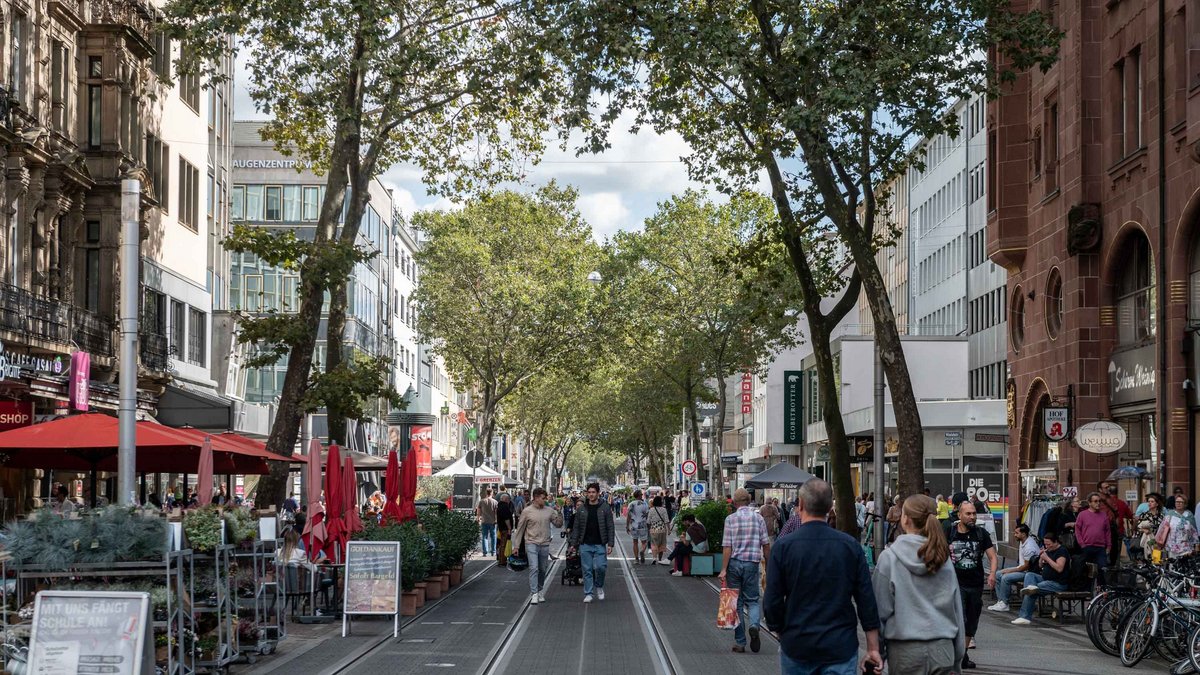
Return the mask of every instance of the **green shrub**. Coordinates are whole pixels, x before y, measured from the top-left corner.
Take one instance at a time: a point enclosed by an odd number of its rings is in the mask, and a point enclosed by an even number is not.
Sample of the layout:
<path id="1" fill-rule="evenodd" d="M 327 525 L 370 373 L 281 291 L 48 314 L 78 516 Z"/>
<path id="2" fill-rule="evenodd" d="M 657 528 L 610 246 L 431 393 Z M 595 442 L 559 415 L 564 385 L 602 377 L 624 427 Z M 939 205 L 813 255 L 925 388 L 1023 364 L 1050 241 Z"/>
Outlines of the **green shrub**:
<path id="1" fill-rule="evenodd" d="M 183 519 L 183 528 L 188 547 L 195 551 L 204 552 L 212 551 L 222 543 L 222 531 L 226 523 L 217 507 L 212 505 L 208 505 L 200 508 L 187 511 Z"/>
<path id="2" fill-rule="evenodd" d="M 417 527 L 415 520 L 400 524 L 379 525 L 372 521 L 364 523 L 364 530 L 354 534 L 352 539 L 368 541 L 399 541 L 401 546 L 401 584 L 404 591 L 411 591 L 417 582 L 424 580 L 430 572 L 430 552 L 426 537 Z"/>
<path id="3" fill-rule="evenodd" d="M 107 564 L 118 562 L 162 559 L 166 551 L 166 522 L 161 516 L 121 506 L 112 506 L 85 512 L 80 519 L 64 519 L 49 509 L 40 510 L 26 520 L 9 523 L 5 530 L 5 547 L 17 564 L 37 564 L 53 570 L 60 570 L 84 563 Z"/>
<path id="4" fill-rule="evenodd" d="M 228 526 L 229 543 L 239 543 L 256 539 L 258 534 L 258 524 L 254 516 L 248 508 L 238 507 L 225 507 L 223 518 Z"/>
<path id="5" fill-rule="evenodd" d="M 465 557 L 479 539 L 481 530 L 473 517 L 467 514 L 450 510 L 431 510 L 423 510 L 419 515 L 422 527 L 434 544 L 434 548 L 431 566 L 434 572 L 439 572 L 462 564 Z"/>
<path id="6" fill-rule="evenodd" d="M 709 546 L 709 551 L 715 551 L 720 548 L 723 536 L 724 522 L 728 512 L 725 502 L 710 501 L 695 507 L 684 508 L 680 511 L 676 520 L 678 533 L 682 533 L 683 528 L 682 517 L 689 514 L 694 515 L 697 521 L 703 525 L 708 536 Z"/>

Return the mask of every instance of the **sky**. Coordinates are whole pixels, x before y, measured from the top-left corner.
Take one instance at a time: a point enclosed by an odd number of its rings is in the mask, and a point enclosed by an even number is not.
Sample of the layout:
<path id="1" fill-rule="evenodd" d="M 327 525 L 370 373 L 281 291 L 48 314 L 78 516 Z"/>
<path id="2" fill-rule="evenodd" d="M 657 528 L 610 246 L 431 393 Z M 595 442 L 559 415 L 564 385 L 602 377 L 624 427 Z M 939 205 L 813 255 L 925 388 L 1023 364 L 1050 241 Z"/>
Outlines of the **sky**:
<path id="1" fill-rule="evenodd" d="M 592 227 L 594 238 L 601 243 L 618 231 L 640 230 L 644 220 L 653 214 L 658 203 L 690 187 L 702 189 L 702 185 L 690 181 L 681 158 L 691 153 L 685 141 L 675 133 L 660 135 L 647 128 L 631 134 L 632 115 L 625 115 L 614 125 L 610 148 L 602 154 L 576 157 L 573 150 L 562 151 L 554 139 L 539 165 L 531 167 L 526 180 L 518 189 L 531 190 L 554 179 L 577 188 L 580 194 L 578 204 L 580 212 Z M 419 172 L 415 166 L 401 164 L 391 167 L 379 177 L 393 192 L 393 198 L 406 217 L 422 209 L 453 208 L 453 204 L 444 198 L 427 194 Z M 265 116 L 257 112 L 245 86 L 244 69 L 239 69 L 235 81 L 234 119 L 239 120 L 262 120 Z"/>

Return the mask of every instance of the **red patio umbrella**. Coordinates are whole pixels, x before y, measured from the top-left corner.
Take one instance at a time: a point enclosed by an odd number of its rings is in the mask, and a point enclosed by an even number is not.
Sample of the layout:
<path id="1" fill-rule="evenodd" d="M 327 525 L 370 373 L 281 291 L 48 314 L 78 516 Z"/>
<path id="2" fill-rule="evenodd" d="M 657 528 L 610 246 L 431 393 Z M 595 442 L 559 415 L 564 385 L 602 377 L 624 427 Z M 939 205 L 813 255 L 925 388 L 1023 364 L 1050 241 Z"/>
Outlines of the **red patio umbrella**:
<path id="1" fill-rule="evenodd" d="M 213 484 L 214 480 L 213 469 L 213 449 L 211 439 L 206 436 L 202 443 L 197 470 L 197 496 L 201 506 L 211 503 L 213 495 Z"/>
<path id="2" fill-rule="evenodd" d="M 324 548 L 327 537 L 325 521 L 325 510 L 321 502 L 321 482 L 322 476 L 320 463 L 314 459 L 308 463 L 307 486 L 308 493 L 307 518 L 304 531 L 302 535 L 310 560 L 316 560 L 316 554 Z M 320 451 L 320 441 L 313 439 L 310 445 L 310 457 L 316 457 Z"/>
<path id="3" fill-rule="evenodd" d="M 417 453 L 410 448 L 408 453 L 401 466 L 399 486 L 399 499 L 400 521 L 414 520 L 417 516 L 415 505 L 417 486 Z"/>
<path id="4" fill-rule="evenodd" d="M 359 514 L 357 501 L 358 491 L 356 475 L 352 458 L 347 456 L 344 461 L 342 473 L 343 483 L 343 492 L 344 518 L 347 536 L 364 529 L 363 523 Z"/>
<path id="5" fill-rule="evenodd" d="M 396 451 L 390 450 L 388 456 L 388 465 L 385 480 L 385 494 L 386 502 L 382 513 L 383 521 L 403 521 L 402 512 L 399 505 L 400 483 L 400 477 L 401 473 Z"/>
<path id="6" fill-rule="evenodd" d="M 344 507 L 342 495 L 341 460 L 337 444 L 331 444 L 329 450 L 325 478 L 326 531 L 325 550 L 326 556 L 332 560 L 340 562 L 341 558 L 341 552 L 345 539 L 345 523 L 342 512 Z"/>

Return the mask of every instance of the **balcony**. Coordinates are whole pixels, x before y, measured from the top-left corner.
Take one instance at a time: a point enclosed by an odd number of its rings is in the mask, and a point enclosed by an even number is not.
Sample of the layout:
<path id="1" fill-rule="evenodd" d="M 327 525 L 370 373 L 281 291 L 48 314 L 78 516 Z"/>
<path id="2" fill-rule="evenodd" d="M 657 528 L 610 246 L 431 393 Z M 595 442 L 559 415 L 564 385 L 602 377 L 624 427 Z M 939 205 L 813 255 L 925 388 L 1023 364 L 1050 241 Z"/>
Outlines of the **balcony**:
<path id="1" fill-rule="evenodd" d="M 139 353 L 142 366 L 151 371 L 167 372 L 171 353 L 168 338 L 163 335 L 147 332 L 139 333 Z"/>
<path id="2" fill-rule="evenodd" d="M 113 320 L 60 301 L 36 296 L 28 291 L 8 284 L 0 284 L 0 330 L 12 332 L 32 340 L 44 341 L 66 346 L 73 346 L 93 354 L 110 357 L 114 356 L 114 336 L 115 324 Z"/>

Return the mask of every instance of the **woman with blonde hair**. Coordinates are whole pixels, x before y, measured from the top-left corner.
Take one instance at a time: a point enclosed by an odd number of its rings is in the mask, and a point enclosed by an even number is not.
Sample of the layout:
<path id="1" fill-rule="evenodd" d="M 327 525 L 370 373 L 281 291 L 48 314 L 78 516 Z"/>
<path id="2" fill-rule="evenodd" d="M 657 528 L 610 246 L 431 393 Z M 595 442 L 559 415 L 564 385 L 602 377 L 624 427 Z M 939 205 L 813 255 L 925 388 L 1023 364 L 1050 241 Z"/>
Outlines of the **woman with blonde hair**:
<path id="1" fill-rule="evenodd" d="M 966 651 L 963 610 L 956 575 L 952 564 L 948 564 L 950 549 L 938 517 L 938 504 L 926 495 L 912 495 L 901 506 L 900 527 L 903 532 L 879 557 L 873 585 L 882 627 L 881 633 L 887 642 L 889 672 L 910 675 L 948 675 L 958 673 Z"/>

